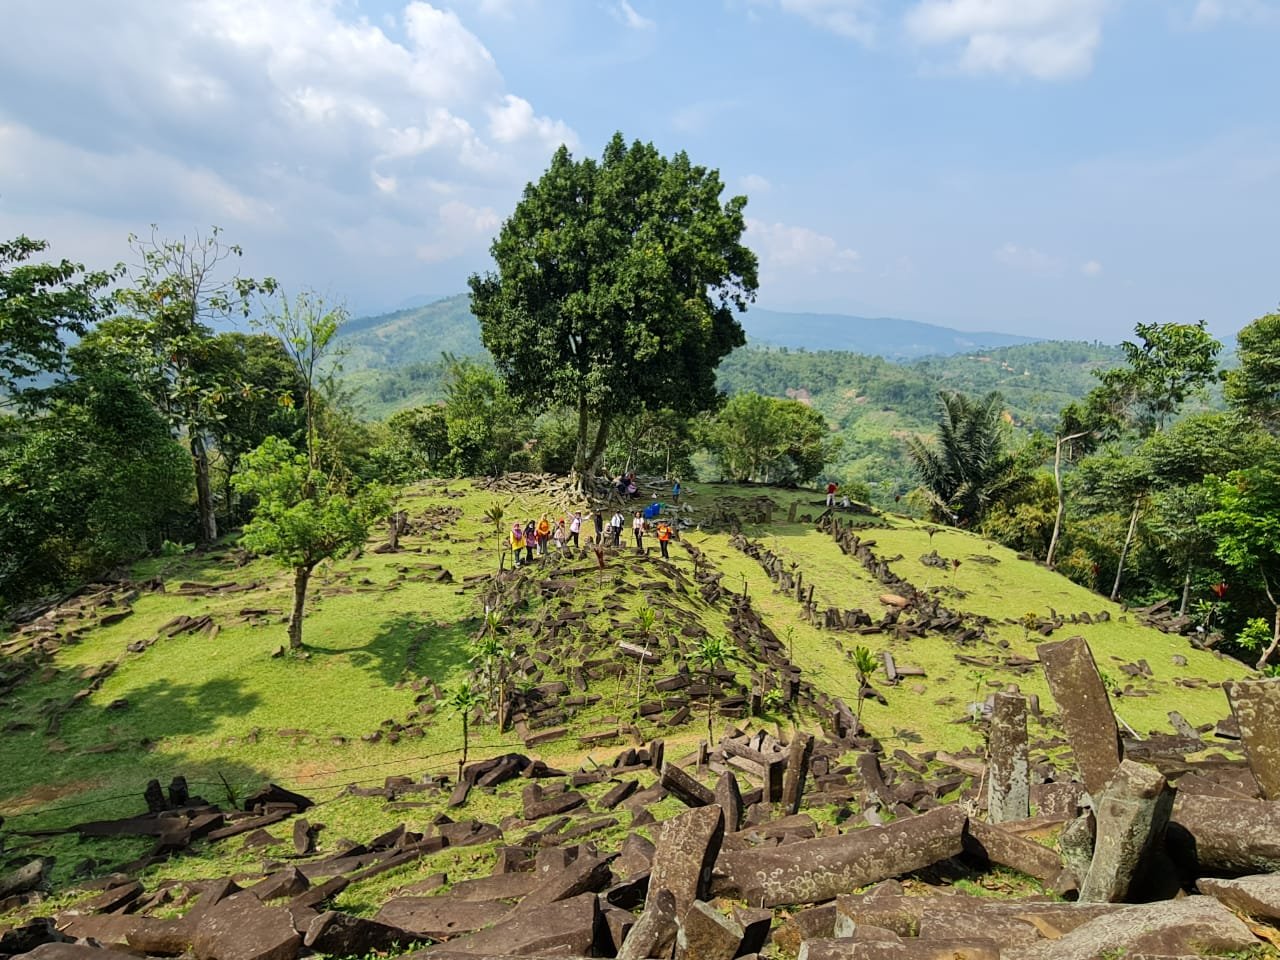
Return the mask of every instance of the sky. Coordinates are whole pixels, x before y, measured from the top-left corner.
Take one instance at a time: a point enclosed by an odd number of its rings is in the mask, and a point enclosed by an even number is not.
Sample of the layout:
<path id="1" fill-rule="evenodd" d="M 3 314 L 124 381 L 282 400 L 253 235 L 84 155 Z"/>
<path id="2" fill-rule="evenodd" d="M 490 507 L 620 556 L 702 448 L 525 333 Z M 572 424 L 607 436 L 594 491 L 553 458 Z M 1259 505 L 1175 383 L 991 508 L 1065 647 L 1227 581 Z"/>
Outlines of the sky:
<path id="1" fill-rule="evenodd" d="M 51 254 L 99 266 L 130 260 L 129 233 L 183 236 L 215 224 L 244 249 L 242 271 L 345 301 L 355 315 L 394 308 L 416 297 L 462 292 L 468 274 L 491 267 L 488 247 L 527 182 L 538 179 L 558 144 L 597 157 L 615 130 L 720 170 L 728 194 L 748 195 L 746 241 L 761 259 L 759 304 L 768 308 L 900 317 L 968 329 L 1118 342 L 1140 321 L 1206 322 L 1222 336 L 1280 305 L 1280 81 L 1273 66 L 1280 33 L 1279 0 L 411 0 L 0 0 L 0 239 L 22 233 L 51 241 Z"/>

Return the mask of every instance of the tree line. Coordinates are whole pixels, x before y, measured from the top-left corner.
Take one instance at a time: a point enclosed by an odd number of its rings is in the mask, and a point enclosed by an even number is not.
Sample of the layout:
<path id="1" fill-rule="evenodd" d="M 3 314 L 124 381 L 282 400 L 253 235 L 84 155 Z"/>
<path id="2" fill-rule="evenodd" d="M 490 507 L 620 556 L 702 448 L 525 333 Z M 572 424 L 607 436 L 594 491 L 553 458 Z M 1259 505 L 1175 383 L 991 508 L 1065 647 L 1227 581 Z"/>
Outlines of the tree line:
<path id="1" fill-rule="evenodd" d="M 1218 362 L 1222 346 L 1200 324 L 1138 323 L 1134 340 L 1123 342 L 1124 364 L 1099 372 L 1093 390 L 1062 408 L 1054 425 L 1019 443 L 1012 435 L 1002 396 L 996 391 L 981 397 L 942 392 L 934 438 L 906 441 L 919 486 L 910 499 L 934 521 L 970 528 L 1021 551 L 1100 593 L 1140 606 L 1167 600 L 1174 615 L 1188 618 L 1202 640 L 1266 668 L 1280 640 L 1280 312 L 1255 319 L 1238 334 L 1235 367 L 1222 369 Z M 1216 408 L 1204 405 L 1205 393 L 1220 390 L 1224 402 Z"/>

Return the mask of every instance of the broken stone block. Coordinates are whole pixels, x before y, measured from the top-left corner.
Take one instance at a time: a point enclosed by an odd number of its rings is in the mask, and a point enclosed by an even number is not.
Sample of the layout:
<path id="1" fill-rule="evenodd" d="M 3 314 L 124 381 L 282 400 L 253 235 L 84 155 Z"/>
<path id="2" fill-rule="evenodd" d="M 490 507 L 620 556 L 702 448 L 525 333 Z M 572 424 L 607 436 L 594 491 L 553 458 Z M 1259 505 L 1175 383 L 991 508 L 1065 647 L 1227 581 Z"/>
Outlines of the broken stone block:
<path id="1" fill-rule="evenodd" d="M 1271 679 L 1229 682 L 1224 685 L 1233 713 L 1239 725 L 1240 734 L 1251 769 L 1261 789 L 1264 800 L 1280 800 L 1280 680 Z"/>
<path id="2" fill-rule="evenodd" d="M 1106 690 L 1088 645 L 1081 636 L 1038 645 L 1037 651 L 1064 728 L 1087 791 L 1096 797 L 1112 779 L 1121 757 L 1119 734 Z"/>
<path id="3" fill-rule="evenodd" d="M 511 910 L 509 906 L 498 902 L 465 900 L 449 895 L 422 897 L 398 897 L 385 902 L 374 918 L 379 923 L 404 930 L 418 937 L 438 940 L 451 938 L 477 930 L 500 919 Z"/>
<path id="4" fill-rule="evenodd" d="M 1249 949 L 1258 943 L 1246 925 L 1211 897 L 1193 896 L 1180 899 L 1125 907 L 1083 924 L 1060 938 L 1002 952 L 1002 960 L 1096 960 L 1100 957 L 1129 957 L 1142 953 L 1171 957 Z"/>
<path id="5" fill-rule="evenodd" d="M 1274 924 L 1280 920 L 1280 874 L 1262 874 L 1233 879 L 1200 878 L 1196 883 L 1201 893 L 1211 896 L 1230 909 Z"/>
<path id="6" fill-rule="evenodd" d="M 814 939 L 803 942 L 796 960 L 1000 960 L 1001 952 L 995 940 L 979 939 L 965 941 L 945 940 L 918 940 L 882 941 L 851 938 L 847 939 Z"/>
<path id="7" fill-rule="evenodd" d="M 724 834 L 724 817 L 718 805 L 712 804 L 691 810 L 663 823 L 659 834 L 652 863 L 646 907 L 653 904 L 660 891 L 669 890 L 675 898 L 676 918 L 680 918 L 695 900 L 705 899 L 710 886 L 712 867 L 716 864 Z"/>
<path id="8" fill-rule="evenodd" d="M 569 865 L 548 875 L 538 872 L 539 880 L 537 885 L 521 902 L 520 909 L 525 910 L 574 897 L 586 892 L 597 892 L 607 887 L 611 879 L 611 872 L 607 861 L 598 857 L 580 856 Z"/>
<path id="9" fill-rule="evenodd" d="M 743 802 L 736 776 L 729 770 L 725 770 L 718 779 L 714 791 L 715 802 L 721 807 L 724 815 L 726 831 L 733 832 L 741 829 L 743 810 Z"/>
<path id="10" fill-rule="evenodd" d="M 773 922 L 773 912 L 769 910 L 735 906 L 733 910 L 733 917 L 744 930 L 739 950 L 739 954 L 757 954 L 761 952 L 769 940 Z"/>
<path id="11" fill-rule="evenodd" d="M 443 951 L 432 947 L 426 955 L 434 956 L 450 954 L 504 956 L 566 955 L 583 957 L 593 955 L 601 918 L 597 897 L 590 892 L 576 897 L 547 905 L 536 911 L 511 913 L 490 927 L 449 942 Z"/>
<path id="12" fill-rule="evenodd" d="M 1167 839 L 1168 848 L 1194 875 L 1217 874 L 1232 876 L 1280 871 L 1280 802 L 1179 794 L 1175 799 Z"/>
<path id="13" fill-rule="evenodd" d="M 732 960 L 738 953 L 744 931 L 738 922 L 723 915 L 703 901 L 695 901 L 685 913 L 678 926 L 675 960 Z"/>
<path id="14" fill-rule="evenodd" d="M 332 956 L 366 956 L 375 951 L 381 952 L 405 947 L 415 939 L 411 934 L 399 928 L 376 921 L 327 910 L 315 918 L 308 925 L 303 943 L 307 948 Z"/>
<path id="15" fill-rule="evenodd" d="M 813 750 L 814 740 L 812 735 L 798 731 L 793 737 L 788 749 L 783 785 L 783 805 L 787 814 L 793 815 L 799 812 Z"/>
<path id="16" fill-rule="evenodd" d="M 687 805 L 693 807 L 704 806 L 715 802 L 714 793 L 693 777 L 674 764 L 666 763 L 662 769 L 660 785 Z"/>
<path id="17" fill-rule="evenodd" d="M 246 892 L 241 892 L 217 903 L 206 911 L 198 921 L 193 939 L 192 948 L 196 960 L 295 960 L 301 948 L 302 940 L 287 909 L 266 907 L 258 898 Z"/>
<path id="18" fill-rule="evenodd" d="M 651 897 L 644 910 L 626 937 L 618 954 L 618 960 L 641 960 L 645 958 L 667 956 L 676 937 L 678 925 L 676 913 L 676 901 L 671 891 L 664 888 Z"/>
<path id="19" fill-rule="evenodd" d="M 727 852 L 719 858 L 713 892 L 764 907 L 821 902 L 869 884 L 916 870 L 962 853 L 966 815 L 955 806 L 946 806 L 880 827 L 867 828 L 836 836 L 795 842 L 779 847 Z"/>
<path id="20" fill-rule="evenodd" d="M 1164 778 L 1155 768 L 1127 760 L 1121 763 L 1114 778 L 1095 800 L 1096 835 L 1090 867 L 1080 886 L 1080 900 L 1086 902 L 1120 902 L 1126 898 L 1139 872 L 1149 860 L 1152 850 L 1162 844 L 1173 803 L 1173 794 Z"/>
<path id="21" fill-rule="evenodd" d="M 995 824 L 1015 820 L 1027 819 L 1030 814 L 1030 774 L 1028 751 L 1026 700 L 1023 696 L 1000 693 L 995 695 L 990 727 L 987 805 L 989 822 Z"/>
<path id="22" fill-rule="evenodd" d="M 1034 841 L 1026 839 L 997 826 L 970 819 L 967 824 L 964 840 L 964 854 L 984 865 L 996 865 L 1012 869 L 1031 877 L 1046 885 L 1054 885 L 1065 868 L 1061 856 L 1052 849 Z"/>

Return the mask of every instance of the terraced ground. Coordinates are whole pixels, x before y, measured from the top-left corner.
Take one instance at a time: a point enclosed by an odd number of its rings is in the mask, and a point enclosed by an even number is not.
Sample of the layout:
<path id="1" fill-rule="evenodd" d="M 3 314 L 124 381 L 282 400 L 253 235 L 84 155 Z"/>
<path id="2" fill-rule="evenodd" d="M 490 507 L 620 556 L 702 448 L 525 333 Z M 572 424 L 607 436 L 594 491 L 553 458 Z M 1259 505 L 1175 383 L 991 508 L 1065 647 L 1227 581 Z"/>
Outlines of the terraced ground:
<path id="1" fill-rule="evenodd" d="M 137 813 L 146 781 L 185 775 L 193 793 L 225 805 L 270 780 L 318 800 L 325 841 L 368 836 L 401 822 L 425 823 L 446 810 L 448 791 L 414 794 L 410 808 L 349 792 L 349 785 L 381 786 L 388 777 L 454 776 L 462 745 L 461 718 L 446 711 L 441 694 L 465 676 L 512 708 L 504 730 L 491 709 L 471 725 L 470 758 L 518 751 L 565 770 L 607 763 L 627 747 L 663 737 L 669 757 L 692 751 L 706 730 L 705 697 L 712 696 L 717 736 L 730 725 L 827 727 L 838 709 L 858 710 L 860 685 L 850 657 L 859 644 L 912 670 L 893 685 L 878 671 L 861 708 L 863 724 L 888 748 L 982 755 L 984 727 L 975 718 L 988 694 L 1012 683 L 1038 697 L 1044 715 L 1032 722 L 1033 760 L 1063 762 L 1049 692 L 1034 661 L 1041 636 L 1018 621 L 1034 613 L 1054 640 L 1082 634 L 1111 683 L 1117 716 L 1138 734 L 1171 729 L 1167 713 L 1175 709 L 1193 725 L 1213 724 L 1229 712 L 1219 682 L 1248 675 L 1247 668 L 1141 624 L 1135 615 L 981 538 L 896 517 L 841 515 L 892 573 L 959 616 L 961 627 L 942 631 L 913 627 L 911 610 L 887 623 L 886 586 L 813 521 L 823 508 L 815 493 L 695 484 L 683 498 L 684 533 L 669 563 L 630 550 L 555 554 L 513 573 L 487 509 L 501 504 L 505 520 L 563 512 L 575 504 L 553 484 L 531 483 L 533 493 L 457 481 L 416 486 L 402 498 L 412 524 L 397 553 L 366 552 L 320 570 L 308 604 L 305 657 L 272 656 L 284 642 L 290 576 L 266 560 L 246 558 L 231 540 L 204 554 L 155 558 L 138 565 L 129 581 L 90 590 L 8 636 L 0 669 L 5 725 L 0 736 L 0 811 L 7 857 L 45 852 L 56 857 L 53 907 L 78 897 L 66 884 L 145 855 L 150 840 L 83 840 L 55 831 L 82 821 Z M 491 844 L 446 850 L 343 891 L 339 907 L 369 913 L 388 891 L 444 870 L 452 882 L 489 869 Z M 213 877 L 261 867 L 263 849 L 230 840 L 149 868 L 149 879 Z M 873 624 L 866 632 L 820 628 L 794 589 L 786 591 L 744 547 L 769 553 L 812 588 L 813 609 L 860 610 Z M 486 606 L 498 612 L 500 642 L 510 653 L 504 681 L 488 691 L 489 672 L 467 644 L 482 631 Z M 464 815 L 496 823 L 520 807 L 519 786 L 509 783 L 491 792 L 472 792 Z M 710 679 L 689 663 L 701 636 L 732 636 L 739 657 Z M 619 651 L 620 640 L 647 649 L 660 661 L 643 667 Z M 599 827 L 599 837 L 617 839 L 631 827 L 625 811 Z M 666 799 L 653 808 L 658 820 L 680 808 Z M 957 630 L 981 632 L 960 644 Z M 267 831 L 286 839 L 288 823 Z"/>

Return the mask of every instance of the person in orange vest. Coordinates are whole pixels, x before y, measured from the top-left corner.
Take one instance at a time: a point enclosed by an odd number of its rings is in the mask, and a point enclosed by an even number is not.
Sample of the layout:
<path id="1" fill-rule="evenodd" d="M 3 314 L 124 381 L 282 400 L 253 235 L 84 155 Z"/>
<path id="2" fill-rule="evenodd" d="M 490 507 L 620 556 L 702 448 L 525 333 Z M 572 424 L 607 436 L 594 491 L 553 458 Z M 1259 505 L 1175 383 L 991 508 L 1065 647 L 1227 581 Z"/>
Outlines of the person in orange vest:
<path id="1" fill-rule="evenodd" d="M 664 521 L 659 523 L 657 530 L 657 537 L 659 542 L 662 558 L 669 559 L 668 550 L 668 546 L 671 535 L 671 528 L 669 524 Z"/>
<path id="2" fill-rule="evenodd" d="M 541 517 L 536 529 L 537 545 L 539 555 L 545 555 L 547 551 L 547 545 L 551 535 L 552 529 L 548 516 L 544 513 Z"/>

